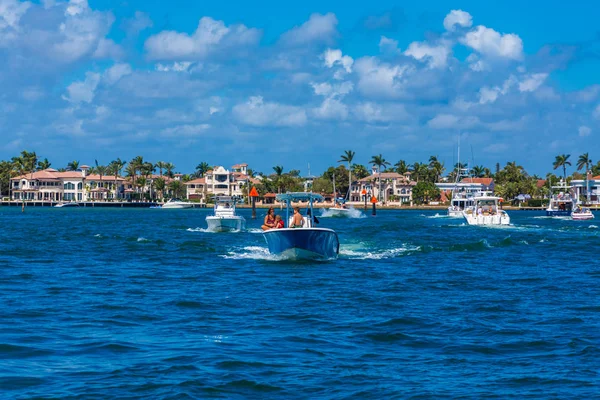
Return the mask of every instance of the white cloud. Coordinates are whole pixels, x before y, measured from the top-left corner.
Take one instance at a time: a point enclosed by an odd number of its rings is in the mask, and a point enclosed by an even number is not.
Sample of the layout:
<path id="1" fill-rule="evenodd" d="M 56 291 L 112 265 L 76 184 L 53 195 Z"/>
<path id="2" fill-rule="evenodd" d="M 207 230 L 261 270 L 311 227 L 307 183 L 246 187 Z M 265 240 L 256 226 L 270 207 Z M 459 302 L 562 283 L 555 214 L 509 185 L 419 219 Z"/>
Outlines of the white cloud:
<path id="1" fill-rule="evenodd" d="M 406 55 L 411 56 L 416 59 L 422 61 L 427 62 L 430 68 L 442 68 L 446 66 L 448 57 L 451 53 L 451 48 L 449 43 L 445 42 L 441 42 L 435 46 L 424 42 L 412 42 L 404 53 Z"/>
<path id="2" fill-rule="evenodd" d="M 199 124 L 195 125 L 182 125 L 164 129 L 160 131 L 161 136 L 166 137 L 172 137 L 177 139 L 183 137 L 192 137 L 199 136 L 203 134 L 210 128 L 210 124 Z"/>
<path id="3" fill-rule="evenodd" d="M 175 62 L 171 64 L 162 64 L 158 63 L 155 67 L 157 71 L 164 72 L 187 72 L 192 64 L 191 62 Z"/>
<path id="4" fill-rule="evenodd" d="M 348 114 L 348 107 L 340 101 L 336 99 L 332 98 L 326 98 L 323 102 L 320 107 L 312 109 L 312 112 L 315 117 L 319 119 L 328 120 L 343 120 L 347 118 Z"/>
<path id="5" fill-rule="evenodd" d="M 306 124 L 307 120 L 306 112 L 300 107 L 285 105 L 273 102 L 264 102 L 263 96 L 253 96 L 245 103 L 234 106 L 233 113 L 237 120 L 244 124 L 259 127 L 269 126 L 286 127 L 302 126 Z"/>
<path id="6" fill-rule="evenodd" d="M 70 16 L 74 16 L 82 14 L 89 9 L 89 8 L 87 0 L 70 0 L 66 9 L 65 14 Z"/>
<path id="7" fill-rule="evenodd" d="M 349 93 L 353 90 L 353 86 L 352 82 L 347 81 L 337 84 L 331 84 L 326 82 L 322 83 L 312 83 L 311 85 L 316 95 L 320 95 L 328 97 L 335 97 L 337 96 L 342 97 Z"/>
<path id="8" fill-rule="evenodd" d="M 148 38 L 144 45 L 150 59 L 174 60 L 188 59 L 202 59 L 218 52 L 228 53 L 235 49 L 257 45 L 262 34 L 258 29 L 248 28 L 244 25 L 231 25 L 227 27 L 223 21 L 218 21 L 208 17 L 202 17 L 195 32 L 191 35 L 174 31 L 163 31 Z"/>
<path id="9" fill-rule="evenodd" d="M 61 97 L 65 100 L 74 103 L 82 103 L 80 102 L 90 103 L 93 99 L 95 95 L 95 91 L 100 81 L 101 77 L 100 73 L 87 72 L 86 77 L 84 81 L 77 81 L 70 84 L 67 88 L 68 94 Z"/>
<path id="10" fill-rule="evenodd" d="M 502 143 L 497 143 L 486 146 L 483 150 L 484 152 L 489 153 L 493 153 L 497 154 L 498 153 L 502 153 L 508 150 L 509 148 L 508 144 Z"/>
<path id="11" fill-rule="evenodd" d="M 357 119 L 371 123 L 380 122 L 387 122 L 405 120 L 410 117 L 403 104 L 397 104 L 383 105 L 371 102 L 364 102 L 356 105 L 353 109 L 353 113 Z"/>
<path id="12" fill-rule="evenodd" d="M 455 25 L 468 28 L 472 26 L 472 16 L 467 12 L 460 10 L 453 10 L 445 16 L 443 23 L 444 27 L 447 31 L 455 31 Z"/>
<path id="13" fill-rule="evenodd" d="M 428 126 L 434 129 L 452 129 L 456 128 L 461 129 L 470 129 L 481 123 L 477 117 L 471 116 L 462 117 L 451 114 L 439 114 L 427 122 Z"/>
<path id="14" fill-rule="evenodd" d="M 600 104 L 598 105 L 597 105 L 592 114 L 595 119 L 600 119 Z"/>
<path id="15" fill-rule="evenodd" d="M 324 61 L 324 65 L 331 69 L 335 65 L 339 65 L 343 67 L 346 72 L 348 73 L 352 72 L 352 66 L 354 62 L 351 56 L 344 55 L 343 57 L 341 50 L 337 49 L 328 49 L 320 56 Z"/>
<path id="16" fill-rule="evenodd" d="M 518 60 L 522 59 L 523 55 L 523 43 L 519 36 L 515 34 L 501 34 L 493 29 L 480 25 L 460 39 L 460 42 L 484 55 L 491 57 Z"/>
<path id="17" fill-rule="evenodd" d="M 286 32 L 281 37 L 281 42 L 286 45 L 296 46 L 297 45 L 306 45 L 314 42 L 325 43 L 332 43 L 337 35 L 338 35 L 336 27 L 338 23 L 336 16 L 332 13 L 323 14 L 315 13 L 310 16 L 309 20 L 302 24 L 301 26 L 297 26 Z"/>
<path id="18" fill-rule="evenodd" d="M 381 36 L 379 44 L 379 49 L 381 53 L 393 54 L 397 54 L 401 53 L 401 52 L 398 46 L 399 41 L 383 36 Z"/>
<path id="19" fill-rule="evenodd" d="M 507 80 L 505 80 L 502 86 L 488 87 L 482 87 L 479 92 L 479 103 L 482 104 L 490 103 L 494 103 L 500 95 L 504 95 L 508 93 L 511 87 L 517 83 L 517 78 L 512 74 Z"/>
<path id="20" fill-rule="evenodd" d="M 391 98 L 398 97 L 403 94 L 403 88 L 407 74 L 413 70 L 409 65 L 394 65 L 380 62 L 379 58 L 373 57 L 363 57 L 355 62 L 354 68 L 358 76 L 358 90 L 365 95 L 373 97 L 384 97 Z"/>
<path id="21" fill-rule="evenodd" d="M 0 3 L 0 39 L 2 36 L 2 30 L 9 28 L 17 29 L 21 18 L 29 8 L 31 5 L 31 3 L 27 1 L 23 2 L 16 0 L 2 0 Z"/>
<path id="22" fill-rule="evenodd" d="M 122 48 L 113 41 L 109 39 L 101 38 L 98 43 L 97 47 L 92 56 L 93 58 L 98 59 L 120 59 L 124 57 L 124 52 Z"/>
<path id="23" fill-rule="evenodd" d="M 103 79 L 107 84 L 111 85 L 115 83 L 123 77 L 132 73 L 131 65 L 124 63 L 120 63 L 114 65 L 105 71 L 103 75 Z"/>
<path id="24" fill-rule="evenodd" d="M 580 126 L 578 130 L 580 138 L 581 137 L 585 137 L 590 136 L 591 132 L 592 132 L 590 128 L 586 126 Z"/>
<path id="25" fill-rule="evenodd" d="M 528 75 L 519 83 L 519 92 L 532 92 L 539 88 L 546 79 L 548 75 L 547 73 L 538 73 L 534 74 Z"/>

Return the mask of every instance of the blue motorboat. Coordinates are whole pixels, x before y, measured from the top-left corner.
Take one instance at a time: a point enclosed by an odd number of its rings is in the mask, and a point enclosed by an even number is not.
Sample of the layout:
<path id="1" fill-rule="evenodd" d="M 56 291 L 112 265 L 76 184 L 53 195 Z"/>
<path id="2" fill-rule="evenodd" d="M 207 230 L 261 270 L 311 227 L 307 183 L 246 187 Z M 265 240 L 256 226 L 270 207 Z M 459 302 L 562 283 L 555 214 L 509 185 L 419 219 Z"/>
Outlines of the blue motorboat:
<path id="1" fill-rule="evenodd" d="M 270 253 L 288 259 L 331 260 L 337 258 L 339 253 L 339 240 L 337 234 L 334 230 L 326 228 L 318 228 L 314 227 L 315 221 L 313 210 L 313 202 L 319 202 L 323 201 L 323 197 L 318 194 L 303 192 L 290 193 L 280 194 L 275 197 L 280 202 L 285 202 L 286 206 L 286 216 L 284 220 L 288 222 L 284 228 L 272 229 L 263 232 Z M 292 202 L 299 202 L 301 201 L 308 201 L 308 211 L 307 215 L 303 216 L 303 225 L 300 227 L 290 227 L 293 219 L 291 214 Z"/>

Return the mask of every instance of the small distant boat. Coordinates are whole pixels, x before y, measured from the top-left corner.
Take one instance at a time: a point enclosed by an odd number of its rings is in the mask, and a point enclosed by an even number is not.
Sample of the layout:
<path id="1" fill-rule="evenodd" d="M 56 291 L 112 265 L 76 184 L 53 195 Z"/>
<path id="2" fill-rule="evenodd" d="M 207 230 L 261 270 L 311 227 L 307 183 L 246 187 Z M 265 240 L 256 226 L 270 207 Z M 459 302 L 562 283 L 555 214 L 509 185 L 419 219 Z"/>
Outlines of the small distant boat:
<path id="1" fill-rule="evenodd" d="M 270 253 L 290 259 L 327 260 L 337 258 L 339 253 L 339 240 L 337 234 L 334 230 L 326 228 L 318 228 L 314 227 L 315 223 L 313 208 L 313 201 L 323 201 L 323 197 L 318 194 L 303 192 L 278 194 L 275 199 L 280 202 L 285 202 L 286 206 L 286 215 L 287 227 L 276 229 L 271 229 L 263 232 Z M 290 224 L 293 219 L 291 211 L 293 201 L 308 201 L 310 214 L 303 217 L 304 223 L 302 227 L 291 228 Z"/>
<path id="2" fill-rule="evenodd" d="M 334 201 L 334 206 L 327 209 L 328 212 L 333 216 L 349 216 L 352 209 L 348 207 L 345 203 L 345 199 L 339 198 Z"/>
<path id="3" fill-rule="evenodd" d="M 510 218 L 506 211 L 500 209 L 499 204 L 500 198 L 488 192 L 483 192 L 473 198 L 474 205 L 463 211 L 463 215 L 469 225 L 497 226 L 510 224 Z"/>
<path id="4" fill-rule="evenodd" d="M 69 202 L 65 203 L 60 203 L 55 205 L 54 208 L 74 207 L 79 207 L 79 204 L 76 202 Z"/>
<path id="5" fill-rule="evenodd" d="M 567 217 L 571 215 L 574 207 L 575 202 L 571 195 L 569 191 L 570 187 L 561 181 L 559 185 L 551 187 L 552 192 L 549 204 L 546 210 L 546 215 L 553 217 Z"/>
<path id="6" fill-rule="evenodd" d="M 237 198 L 229 196 L 219 196 L 215 198 L 214 215 L 208 216 L 206 218 L 208 229 L 215 232 L 230 232 L 234 231 L 237 232 L 245 229 L 245 218 L 236 214 L 236 208 Z"/>
<path id="7" fill-rule="evenodd" d="M 165 209 L 184 209 L 191 208 L 193 207 L 193 203 L 182 201 L 183 200 L 176 198 L 172 198 L 174 199 L 171 199 L 160 208 Z"/>
<path id="8" fill-rule="evenodd" d="M 571 215 L 572 220 L 589 220 L 594 219 L 595 216 L 589 208 L 581 207 L 577 207 L 571 214 Z"/>

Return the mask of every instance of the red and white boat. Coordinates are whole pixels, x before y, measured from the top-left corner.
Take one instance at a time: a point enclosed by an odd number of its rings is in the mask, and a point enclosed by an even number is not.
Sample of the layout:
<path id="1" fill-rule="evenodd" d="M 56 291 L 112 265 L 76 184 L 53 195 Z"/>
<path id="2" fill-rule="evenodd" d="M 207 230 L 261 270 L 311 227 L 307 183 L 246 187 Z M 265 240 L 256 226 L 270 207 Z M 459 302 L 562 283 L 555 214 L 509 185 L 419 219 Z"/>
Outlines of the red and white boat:
<path id="1" fill-rule="evenodd" d="M 573 220 L 590 220 L 595 218 L 593 213 L 592 212 L 589 208 L 579 207 L 577 207 L 571 214 L 572 221 Z"/>

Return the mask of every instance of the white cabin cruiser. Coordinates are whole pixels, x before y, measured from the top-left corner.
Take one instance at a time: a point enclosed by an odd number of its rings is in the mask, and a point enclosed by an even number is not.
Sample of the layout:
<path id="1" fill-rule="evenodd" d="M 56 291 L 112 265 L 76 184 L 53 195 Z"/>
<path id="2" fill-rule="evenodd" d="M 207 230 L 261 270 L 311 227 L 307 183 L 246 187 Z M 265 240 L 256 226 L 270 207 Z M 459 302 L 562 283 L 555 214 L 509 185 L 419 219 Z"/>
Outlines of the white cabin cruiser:
<path id="1" fill-rule="evenodd" d="M 554 217 L 558 216 L 565 217 L 572 215 L 572 213 L 575 204 L 574 200 L 569 191 L 570 187 L 561 181 L 559 185 L 551 187 L 552 192 L 549 204 L 546 210 L 546 215 Z"/>
<path id="2" fill-rule="evenodd" d="M 193 207 L 193 203 L 183 201 L 180 199 L 176 198 L 172 198 L 160 208 L 165 209 L 184 209 L 191 208 Z"/>
<path id="3" fill-rule="evenodd" d="M 590 220 L 595 218 L 595 217 L 591 210 L 588 208 L 578 206 L 572 211 L 571 216 L 572 220 Z"/>
<path id="4" fill-rule="evenodd" d="M 499 204 L 501 198 L 493 195 L 488 192 L 484 192 L 481 194 L 473 197 L 474 205 L 463 211 L 463 215 L 469 225 L 497 226 L 510 224 L 510 218 L 506 211 L 500 209 Z"/>
<path id="5" fill-rule="evenodd" d="M 236 197 L 226 196 L 219 196 L 215 198 L 214 214 L 206 217 L 208 228 L 208 230 L 216 232 L 238 232 L 245 229 L 245 218 L 236 214 L 236 204 L 238 200 Z"/>
<path id="6" fill-rule="evenodd" d="M 463 212 L 468 208 L 474 205 L 473 195 L 469 195 L 464 192 L 456 192 L 451 200 L 451 204 L 448 208 L 448 216 L 455 218 L 463 218 Z"/>
<path id="7" fill-rule="evenodd" d="M 56 208 L 73 207 L 79 207 L 79 203 L 75 202 L 68 202 L 64 203 L 60 203 L 53 206 Z"/>

